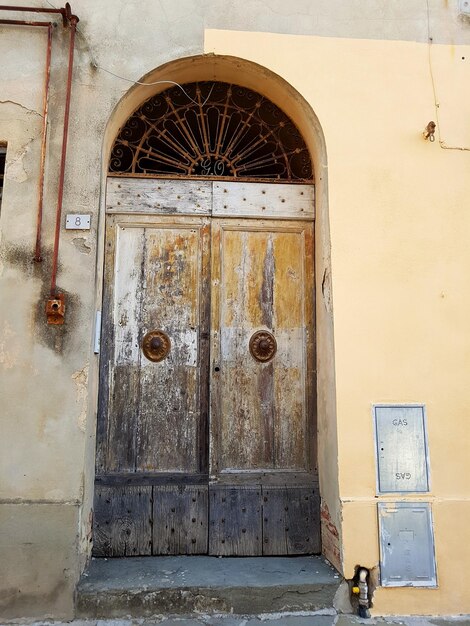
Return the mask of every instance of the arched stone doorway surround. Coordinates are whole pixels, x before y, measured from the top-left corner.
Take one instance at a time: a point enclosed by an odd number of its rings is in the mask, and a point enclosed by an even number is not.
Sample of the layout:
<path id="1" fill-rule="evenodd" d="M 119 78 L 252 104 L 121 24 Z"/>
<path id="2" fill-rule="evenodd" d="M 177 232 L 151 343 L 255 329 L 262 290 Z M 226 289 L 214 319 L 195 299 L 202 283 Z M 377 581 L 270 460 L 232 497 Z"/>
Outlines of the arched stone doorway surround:
<path id="1" fill-rule="evenodd" d="M 322 507 L 322 535 L 323 553 L 337 568 L 341 570 L 341 537 L 338 478 L 333 326 L 330 262 L 327 180 L 327 159 L 325 141 L 320 124 L 311 106 L 292 86 L 279 76 L 256 64 L 239 58 L 211 55 L 203 55 L 172 61 L 146 74 L 139 82 L 146 83 L 168 80 L 183 83 L 212 80 L 236 84 L 258 92 L 270 100 L 292 119 L 300 131 L 309 150 L 315 174 L 315 252 L 317 406 L 318 432 L 318 461 Z M 117 105 L 109 121 L 104 138 L 102 168 L 102 193 L 99 229 L 99 240 L 97 282 L 97 309 L 101 309 L 104 250 L 104 214 L 106 181 L 111 148 L 119 129 L 135 109 L 151 96 L 167 89 L 169 85 L 164 84 L 149 86 L 135 84 L 125 95 Z M 87 452 L 84 510 L 83 520 L 88 519 L 87 513 L 93 506 L 95 440 L 92 435 Z M 92 402 L 96 406 L 98 391 L 98 370 L 92 378 L 96 382 Z M 96 431 L 96 421 L 90 427 L 90 435 Z M 87 528 L 84 522 L 82 532 Z"/>

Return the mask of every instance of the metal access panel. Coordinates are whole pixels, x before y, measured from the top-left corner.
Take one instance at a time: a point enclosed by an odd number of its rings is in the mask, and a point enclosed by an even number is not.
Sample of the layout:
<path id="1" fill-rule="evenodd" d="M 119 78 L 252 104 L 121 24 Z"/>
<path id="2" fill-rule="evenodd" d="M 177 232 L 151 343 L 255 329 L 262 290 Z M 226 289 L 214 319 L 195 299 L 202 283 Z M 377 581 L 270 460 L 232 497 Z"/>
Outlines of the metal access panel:
<path id="1" fill-rule="evenodd" d="M 399 503 L 378 503 L 380 542 L 380 560 L 381 584 L 385 587 L 433 587 L 437 586 L 432 517 L 430 503 L 397 502 Z"/>
<path id="2" fill-rule="evenodd" d="M 429 492 L 429 468 L 425 409 L 424 405 L 374 405 L 373 410 L 376 444 L 377 474 L 377 493 L 392 493 Z"/>

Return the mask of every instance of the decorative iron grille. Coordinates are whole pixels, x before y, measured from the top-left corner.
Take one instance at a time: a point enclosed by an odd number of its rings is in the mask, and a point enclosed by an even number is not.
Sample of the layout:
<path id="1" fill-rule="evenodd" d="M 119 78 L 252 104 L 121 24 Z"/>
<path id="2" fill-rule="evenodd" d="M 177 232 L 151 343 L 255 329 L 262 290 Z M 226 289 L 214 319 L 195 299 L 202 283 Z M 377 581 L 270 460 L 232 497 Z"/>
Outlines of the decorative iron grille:
<path id="1" fill-rule="evenodd" d="M 270 101 L 250 89 L 221 82 L 199 82 L 184 85 L 185 94 L 179 87 L 172 87 L 149 99 L 135 111 L 120 130 L 112 149 L 109 170 L 111 174 L 222 177 L 292 181 L 313 181 L 313 174 L 309 152 L 299 131 L 289 117 Z"/>

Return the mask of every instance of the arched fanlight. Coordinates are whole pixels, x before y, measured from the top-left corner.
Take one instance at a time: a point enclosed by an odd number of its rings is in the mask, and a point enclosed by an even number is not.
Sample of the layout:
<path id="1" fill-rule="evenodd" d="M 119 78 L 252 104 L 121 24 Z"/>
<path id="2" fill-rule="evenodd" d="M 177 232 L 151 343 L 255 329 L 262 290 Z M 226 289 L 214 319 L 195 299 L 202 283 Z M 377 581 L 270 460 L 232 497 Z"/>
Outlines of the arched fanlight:
<path id="1" fill-rule="evenodd" d="M 270 180 L 306 182 L 313 181 L 312 167 L 309 153 L 301 134 L 290 118 L 268 99 L 250 89 L 227 83 L 206 81 L 186 84 L 183 91 L 178 87 L 172 87 L 149 99 L 135 111 L 120 130 L 112 149 L 109 170 L 110 174 L 198 177 L 231 177 L 239 179 Z"/>

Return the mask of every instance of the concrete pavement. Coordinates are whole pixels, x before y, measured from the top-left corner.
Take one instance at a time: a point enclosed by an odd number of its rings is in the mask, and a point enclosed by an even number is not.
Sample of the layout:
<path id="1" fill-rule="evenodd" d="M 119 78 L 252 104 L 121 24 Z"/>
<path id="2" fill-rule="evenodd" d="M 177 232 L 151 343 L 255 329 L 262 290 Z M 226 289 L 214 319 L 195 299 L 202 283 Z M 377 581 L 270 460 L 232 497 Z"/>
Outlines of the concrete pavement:
<path id="1" fill-rule="evenodd" d="M 210 616 L 184 617 L 180 616 L 145 619 L 84 620 L 76 620 L 67 623 L 59 622 L 35 622 L 33 626 L 191 626 L 346 626 L 454 626 L 470 626 L 470 615 L 444 617 L 422 616 L 399 616 L 362 620 L 352 615 L 337 615 L 333 610 L 329 614 L 307 613 L 286 613 L 262 614 L 251 616 Z"/>

